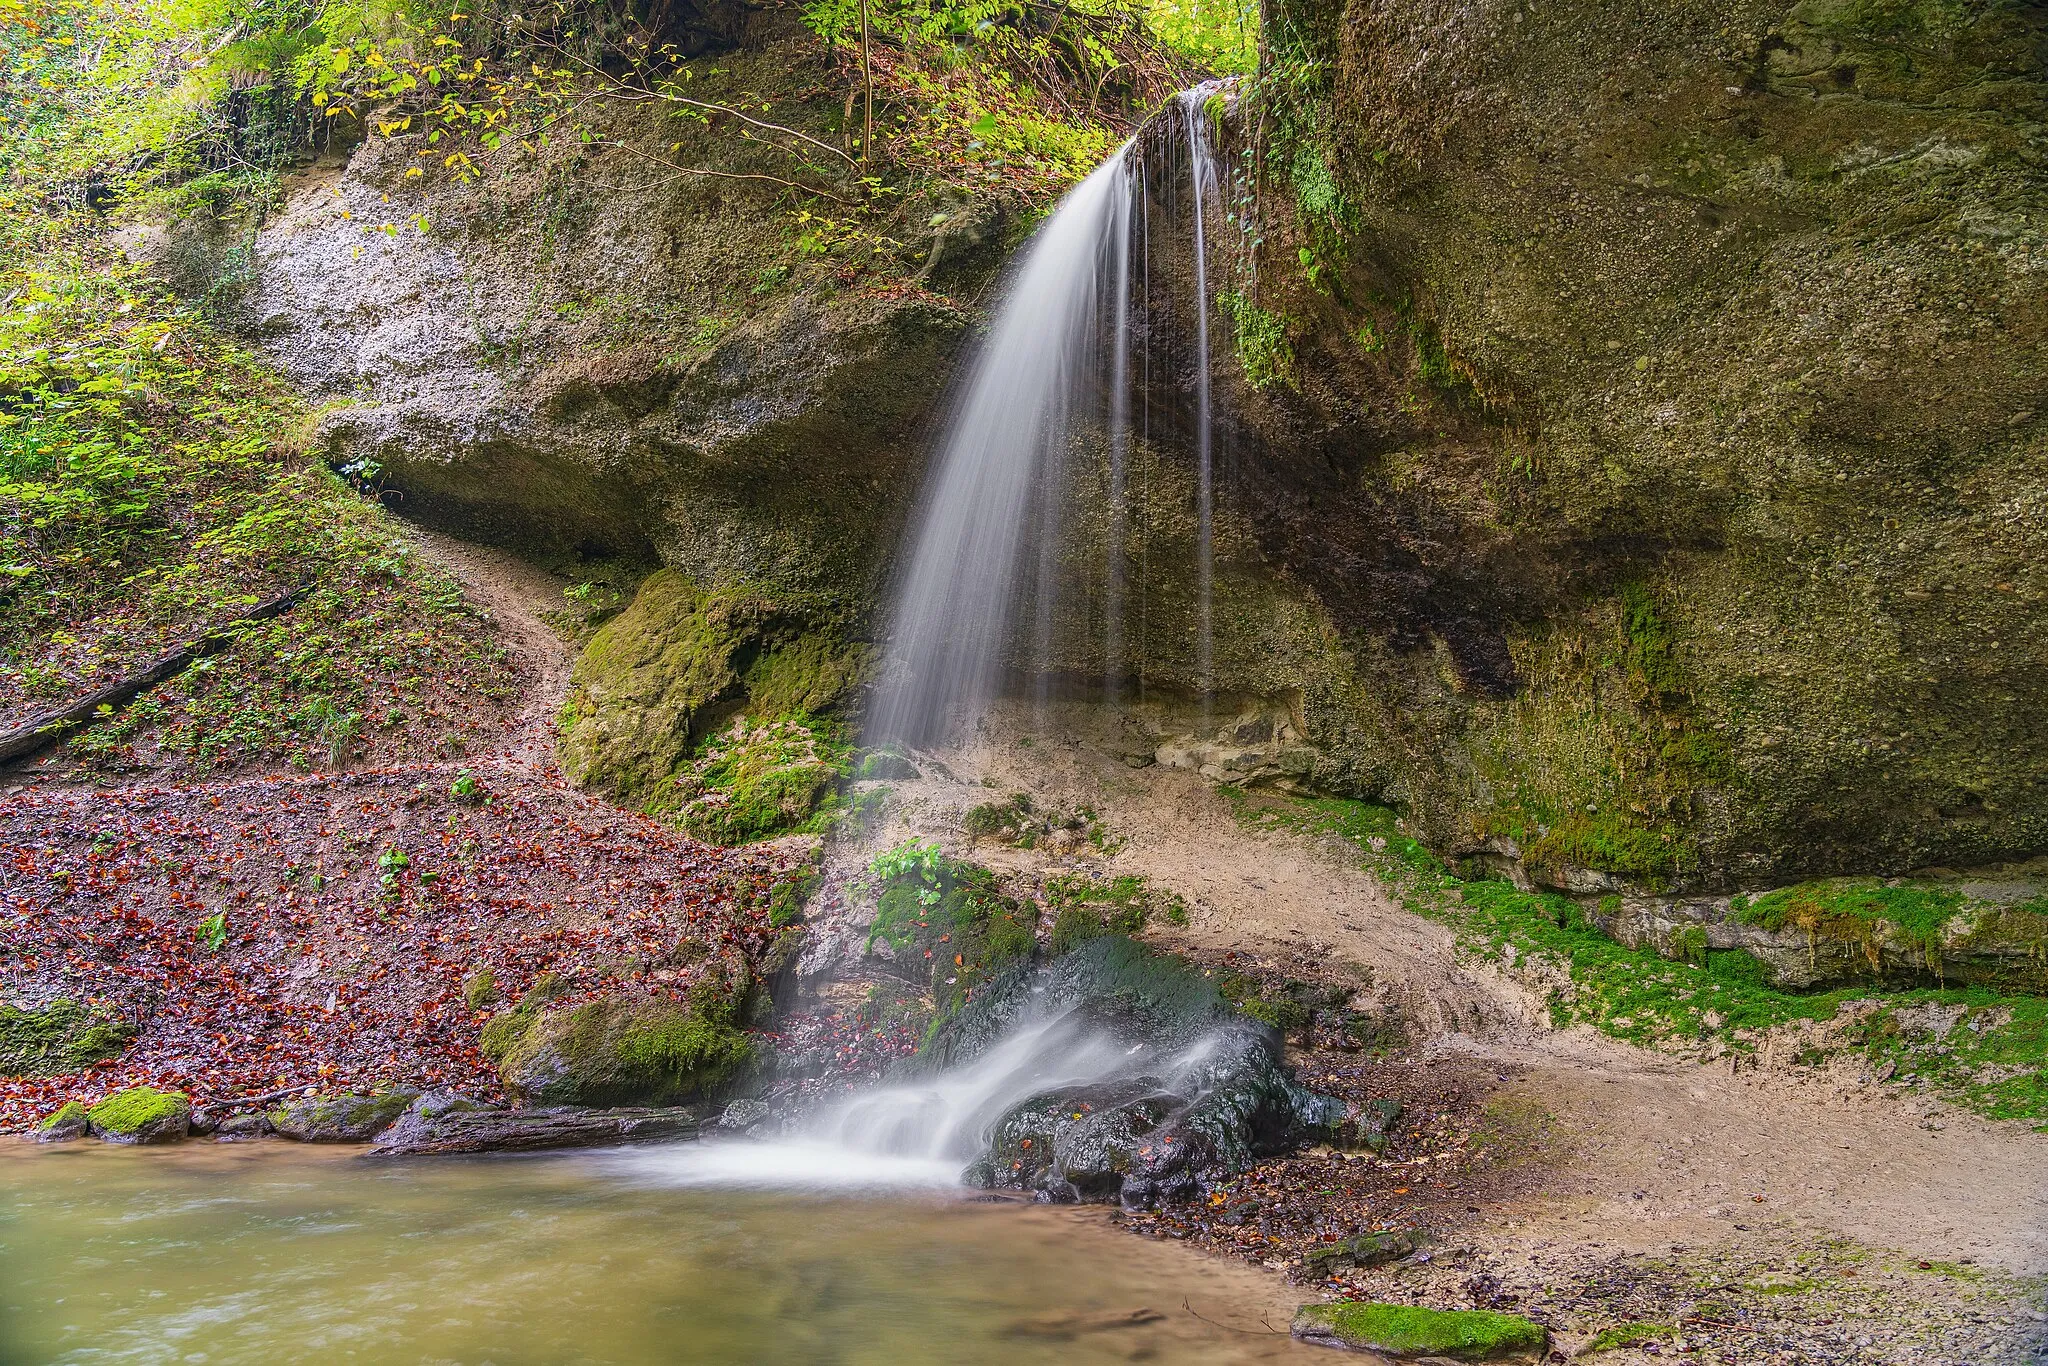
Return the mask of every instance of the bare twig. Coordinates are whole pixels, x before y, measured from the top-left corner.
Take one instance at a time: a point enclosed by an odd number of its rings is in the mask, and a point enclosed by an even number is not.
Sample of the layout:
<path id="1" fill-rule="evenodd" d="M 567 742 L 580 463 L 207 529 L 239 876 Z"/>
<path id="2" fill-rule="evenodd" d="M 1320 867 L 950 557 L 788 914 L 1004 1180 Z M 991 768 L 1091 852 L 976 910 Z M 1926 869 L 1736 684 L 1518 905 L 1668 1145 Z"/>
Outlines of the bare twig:
<path id="1" fill-rule="evenodd" d="M 762 181 L 824 198 L 855 208 L 855 202 L 819 188 L 783 178 L 762 173 L 738 173 L 680 165 L 649 153 L 623 142 L 612 140 L 596 140 L 592 145 L 612 147 L 649 162 L 684 175 L 744 181 Z"/>
<path id="2" fill-rule="evenodd" d="M 1232 1332 L 1254 1336 L 1266 1335 L 1256 1330 L 1240 1328 L 1211 1319 L 1194 1310 L 1184 1295 L 1183 1302 L 1184 1310 L 1203 1323 Z M 1266 1334 L 1287 1336 L 1283 1330 L 1275 1328 L 1262 1317 L 1260 1321 L 1264 1325 Z"/>

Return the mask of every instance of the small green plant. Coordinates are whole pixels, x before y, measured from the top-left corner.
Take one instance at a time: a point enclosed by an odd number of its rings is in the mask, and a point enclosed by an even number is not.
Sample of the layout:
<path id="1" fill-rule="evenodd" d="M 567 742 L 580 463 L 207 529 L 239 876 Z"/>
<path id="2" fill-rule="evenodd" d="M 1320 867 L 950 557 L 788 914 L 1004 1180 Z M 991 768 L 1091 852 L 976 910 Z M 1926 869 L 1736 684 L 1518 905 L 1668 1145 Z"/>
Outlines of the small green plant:
<path id="1" fill-rule="evenodd" d="M 936 905 L 942 897 L 941 883 L 946 872 L 948 861 L 936 841 L 911 840 L 876 855 L 870 864 L 870 872 L 890 886 L 908 883 L 913 885 L 917 901 L 924 906 Z"/>
<path id="2" fill-rule="evenodd" d="M 224 909 L 217 909 L 214 913 L 198 922 L 195 932 L 196 939 L 210 951 L 218 953 L 224 949 L 227 941 L 227 923 Z"/>
<path id="3" fill-rule="evenodd" d="M 483 799 L 483 786 L 472 773 L 465 769 L 460 771 L 450 786 L 449 792 L 452 799 L 464 805 L 474 805 Z"/>
<path id="4" fill-rule="evenodd" d="M 376 862 L 380 872 L 380 882 L 387 896 L 395 894 L 398 889 L 403 872 L 410 867 L 410 859 L 404 850 L 391 845 L 381 852 Z"/>
<path id="5" fill-rule="evenodd" d="M 1288 336 L 1287 321 L 1283 315 L 1261 308 L 1242 292 L 1226 291 L 1218 296 L 1219 302 L 1235 322 L 1237 355 L 1247 382 L 1255 389 L 1264 389 L 1277 383 L 1286 388 L 1296 388 L 1296 357 Z"/>

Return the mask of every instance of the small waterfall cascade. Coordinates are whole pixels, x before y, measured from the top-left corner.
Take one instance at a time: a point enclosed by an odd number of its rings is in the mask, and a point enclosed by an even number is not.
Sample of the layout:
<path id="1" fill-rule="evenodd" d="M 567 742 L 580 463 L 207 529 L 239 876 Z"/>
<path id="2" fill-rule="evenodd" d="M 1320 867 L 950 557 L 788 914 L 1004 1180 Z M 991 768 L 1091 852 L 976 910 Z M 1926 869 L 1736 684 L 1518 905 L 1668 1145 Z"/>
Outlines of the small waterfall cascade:
<path id="1" fill-rule="evenodd" d="M 1010 1108 L 1038 1094 L 1143 1076 L 1170 1090 L 1197 1076 L 1215 1047 L 1207 1036 L 1177 1050 L 1162 1050 L 1116 1038 L 1085 1006 L 1028 1015 L 974 1061 L 932 1075 L 888 1082 L 857 1093 L 815 1113 L 780 1138 L 662 1146 L 620 1155 L 619 1162 L 667 1184 L 721 1188 L 839 1191 L 958 1188 L 964 1168 L 979 1155 L 995 1122 Z"/>
<path id="2" fill-rule="evenodd" d="M 1071 454 L 1086 434 L 1099 434 L 1107 450 L 1106 507 L 1099 509 L 1103 547 L 1098 616 L 1105 693 L 1115 697 L 1132 665 L 1126 561 L 1134 445 L 1164 430 L 1184 433 L 1192 448 L 1195 479 L 1195 675 L 1205 695 L 1214 680 L 1214 444 L 1210 371 L 1209 222 L 1219 212 L 1218 167 L 1210 130 L 1212 104 L 1228 87 L 1213 81 L 1180 94 L 1146 134 L 1127 142 L 1061 201 L 1022 257 L 959 396 L 912 521 L 868 730 L 873 739 L 928 744 L 977 719 L 1002 690 L 1013 652 L 1029 627 L 1032 691 L 1042 704 L 1052 681 L 1045 663 L 1055 657 L 1063 536 L 1070 511 Z M 1164 369 L 1152 317 L 1151 200 L 1159 182 L 1148 155 L 1166 162 L 1168 219 L 1190 224 L 1195 315 L 1180 413 L 1154 414 L 1152 394 Z M 1177 169 L 1186 164 L 1189 201 L 1181 206 Z M 1033 607 L 1029 623 L 1013 619 L 1026 600 Z"/>

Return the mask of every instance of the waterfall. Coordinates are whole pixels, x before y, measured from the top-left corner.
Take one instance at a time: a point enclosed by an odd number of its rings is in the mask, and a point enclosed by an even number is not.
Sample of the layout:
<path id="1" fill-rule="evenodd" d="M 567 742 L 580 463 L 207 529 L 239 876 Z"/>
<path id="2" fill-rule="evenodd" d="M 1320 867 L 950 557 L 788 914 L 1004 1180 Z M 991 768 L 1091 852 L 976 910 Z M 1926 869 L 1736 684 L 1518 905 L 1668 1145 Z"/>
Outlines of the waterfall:
<path id="1" fill-rule="evenodd" d="M 1104 690 L 1114 697 L 1128 668 L 1125 561 L 1129 535 L 1134 365 L 1140 367 L 1148 406 L 1139 439 L 1149 437 L 1153 359 L 1148 326 L 1132 319 L 1134 239 L 1144 254 L 1136 280 L 1141 301 L 1152 287 L 1146 162 L 1141 139 L 1129 140 L 1063 199 L 1023 256 L 968 375 L 914 515 L 868 729 L 872 738 L 927 743 L 977 719 L 995 698 L 1015 631 L 1015 604 L 1027 587 L 1034 607 L 1030 628 L 1035 698 L 1046 702 L 1052 678 L 1044 664 L 1055 656 L 1061 541 L 1067 522 L 1070 451 L 1084 429 L 1106 434 L 1108 464 L 1101 591 Z M 1214 686 L 1214 487 L 1207 217 L 1217 210 L 1218 176 L 1204 108 L 1223 86 L 1210 82 L 1180 95 L 1158 122 L 1169 147 L 1184 138 L 1189 171 L 1195 296 L 1191 408 L 1197 502 L 1195 683 L 1205 694 Z M 1145 339 L 1143 354 L 1133 358 L 1134 335 Z"/>
<path id="2" fill-rule="evenodd" d="M 1205 698 L 1213 691 L 1214 653 L 1213 604 L 1213 442 L 1209 326 L 1209 300 L 1205 220 L 1216 191 L 1215 161 L 1204 130 L 1205 107 L 1212 88 L 1203 84 L 1183 93 L 1177 100 L 1185 122 L 1191 167 L 1193 240 L 1197 306 L 1196 359 L 1197 410 L 1196 419 L 1198 525 L 1197 562 L 1197 675 Z"/>
<path id="3" fill-rule="evenodd" d="M 871 728 L 883 738 L 932 739 L 957 717 L 977 714 L 992 700 L 1008 631 L 1027 524 L 1034 510 L 1054 521 L 1038 538 L 1040 580 L 1052 576 L 1060 498 L 1048 482 L 1061 474 L 1076 392 L 1092 375 L 1099 334 L 1100 279 L 1108 250 L 1128 251 L 1128 143 L 1066 196 L 1029 248 L 987 338 L 924 491 L 891 628 L 891 641 Z M 1042 593 L 1041 629 L 1051 632 L 1049 593 Z"/>

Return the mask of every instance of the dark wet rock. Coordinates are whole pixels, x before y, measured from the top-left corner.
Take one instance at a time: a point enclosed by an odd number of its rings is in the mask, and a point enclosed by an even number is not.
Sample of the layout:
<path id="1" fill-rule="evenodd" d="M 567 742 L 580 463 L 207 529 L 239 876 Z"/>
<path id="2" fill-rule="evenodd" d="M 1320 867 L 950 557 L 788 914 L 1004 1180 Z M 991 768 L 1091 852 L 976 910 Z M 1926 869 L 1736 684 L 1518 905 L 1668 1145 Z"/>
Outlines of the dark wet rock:
<path id="1" fill-rule="evenodd" d="M 596 1109 L 576 1107 L 521 1109 L 491 1106 L 447 1091 L 421 1096 L 373 1145 L 372 1156 L 453 1154 L 504 1151 L 529 1151 L 696 1137 L 699 1126 L 699 1111 L 686 1107 Z"/>
<path id="2" fill-rule="evenodd" d="M 1306 1269 L 1317 1274 L 1377 1266 L 1406 1257 L 1419 1249 L 1425 1240 L 1416 1230 L 1389 1230 L 1366 1233 L 1311 1249 L 1303 1258 Z"/>
<path id="3" fill-rule="evenodd" d="M 1148 1306 L 1124 1309 L 1100 1310 L 1055 1310 L 1015 1320 L 1005 1325 L 1000 1331 L 1004 1337 L 1069 1340 L 1090 1334 L 1144 1326 L 1165 1321 L 1166 1315 Z"/>
<path id="4" fill-rule="evenodd" d="M 1310 1344 L 1368 1352 L 1400 1359 L 1448 1359 L 1456 1361 L 1530 1360 L 1540 1358 L 1549 1341 L 1545 1327 L 1518 1316 L 1483 1310 L 1445 1311 L 1385 1303 L 1304 1304 L 1292 1322 L 1292 1336 Z"/>
<path id="5" fill-rule="evenodd" d="M 88 1111 L 78 1101 L 69 1101 L 48 1116 L 25 1136 L 28 1141 L 46 1143 L 73 1141 L 86 1137 L 89 1131 Z"/>
<path id="6" fill-rule="evenodd" d="M 1052 1087 L 1004 1111 L 991 1130 L 990 1148 L 966 1173 L 972 1186 L 1028 1190 L 1054 1201 L 1117 1200 L 1132 1206 L 1193 1197 L 1206 1185 L 1247 1169 L 1256 1158 L 1310 1137 L 1334 1137 L 1350 1118 L 1343 1104 L 1300 1087 L 1285 1071 L 1274 1031 L 1233 1011 L 1202 971 L 1116 935 L 1090 941 L 1041 972 L 1012 972 L 941 1027 L 928 1051 L 955 1066 L 970 1061 L 1031 1016 L 1057 1015 L 1075 1038 L 1103 1033 L 1129 1046 L 1130 1072 L 1095 1084 Z"/>
<path id="7" fill-rule="evenodd" d="M 750 1099 L 739 1099 L 729 1104 L 716 1121 L 719 1127 L 733 1130 L 746 1131 L 768 1119 L 770 1114 L 769 1106 L 758 1100 Z"/>
<path id="8" fill-rule="evenodd" d="M 352 1095 L 299 1097 L 285 1102 L 271 1111 L 267 1119 L 276 1133 L 285 1138 L 312 1143 L 365 1143 L 372 1139 L 394 1122 L 420 1093 L 414 1090 L 396 1090 L 372 1096 Z"/>
<path id="9" fill-rule="evenodd" d="M 255 1140 L 271 1136 L 274 1130 L 268 1117 L 259 1111 L 227 1115 L 214 1128 L 212 1136 L 216 1142 L 241 1142 Z"/>
<path id="10" fill-rule="evenodd" d="M 160 1091 L 151 1087 L 137 1087 L 115 1093 L 87 1111 L 90 1133 L 108 1142 L 123 1144 L 155 1144 L 182 1141 L 190 1130 L 191 1105 L 184 1093 Z"/>

